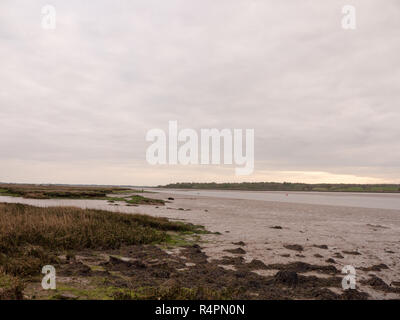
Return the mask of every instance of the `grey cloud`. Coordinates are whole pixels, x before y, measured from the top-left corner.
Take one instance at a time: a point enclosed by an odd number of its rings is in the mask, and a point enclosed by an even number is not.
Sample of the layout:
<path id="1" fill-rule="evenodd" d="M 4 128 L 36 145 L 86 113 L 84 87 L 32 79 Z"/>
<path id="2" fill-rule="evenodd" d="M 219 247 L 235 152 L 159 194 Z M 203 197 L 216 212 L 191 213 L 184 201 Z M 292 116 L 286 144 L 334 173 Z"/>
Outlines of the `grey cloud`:
<path id="1" fill-rule="evenodd" d="M 400 25 L 400 6 L 397 0 L 354 0 L 358 15 L 358 30 L 345 32 L 340 26 L 342 1 L 267 1 L 247 0 L 197 1 L 193 0 L 109 1 L 51 1 L 57 11 L 57 30 L 45 31 L 40 28 L 40 9 L 48 1 L 2 0 L 0 6 L 0 163 L 20 163 L 26 173 L 26 181 L 41 179 L 33 168 L 37 162 L 68 168 L 76 164 L 73 175 L 85 174 L 79 162 L 98 162 L 99 177 L 106 167 L 118 168 L 113 177 L 107 176 L 102 183 L 118 183 L 124 179 L 123 172 L 130 162 L 135 169 L 129 178 L 135 179 L 140 168 L 147 172 L 148 166 L 144 158 L 147 144 L 144 139 L 147 129 L 166 128 L 169 120 L 178 120 L 180 128 L 254 128 L 256 133 L 256 180 L 258 171 L 322 171 L 337 174 L 357 174 L 389 181 L 399 181 L 399 163 L 400 113 L 398 106 L 400 99 L 400 69 L 398 32 Z M 0 174 L 21 181 L 16 164 Z M 194 168 L 188 172 L 187 180 L 195 180 L 207 170 Z M 53 173 L 48 179 L 60 181 L 64 176 Z M 161 170 L 160 183 L 164 182 L 167 168 Z M 221 168 L 220 177 L 225 180 L 226 171 Z M 140 176 L 138 184 L 146 184 L 146 179 Z M 185 178 L 185 168 L 179 178 Z"/>

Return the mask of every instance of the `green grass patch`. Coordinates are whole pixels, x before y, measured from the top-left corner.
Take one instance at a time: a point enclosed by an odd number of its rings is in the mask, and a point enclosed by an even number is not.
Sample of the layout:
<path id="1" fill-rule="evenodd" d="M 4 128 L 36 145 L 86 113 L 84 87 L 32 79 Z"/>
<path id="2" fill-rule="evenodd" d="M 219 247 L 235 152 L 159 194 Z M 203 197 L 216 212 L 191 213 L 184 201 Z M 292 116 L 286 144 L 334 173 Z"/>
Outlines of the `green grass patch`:
<path id="1" fill-rule="evenodd" d="M 134 189 L 120 188 L 85 187 L 61 186 L 24 185 L 2 184 L 0 187 L 0 195 L 7 196 L 22 197 L 32 199 L 78 199 L 107 200 L 111 203 L 118 201 L 124 202 L 131 205 L 164 205 L 164 201 L 159 199 L 153 199 L 138 195 L 130 195 L 133 193 L 144 193 L 144 191 Z M 110 196 L 114 194 L 119 196 L 114 197 Z"/>
<path id="2" fill-rule="evenodd" d="M 56 290 L 49 298 L 57 300 L 63 298 L 63 294 L 72 294 L 78 299 L 101 300 L 216 300 L 231 300 L 235 294 L 235 290 L 230 289 L 214 290 L 200 287 L 192 288 L 187 288 L 182 286 L 164 287 L 142 287 L 133 289 L 121 288 L 110 286 L 97 286 L 93 288 L 86 289 L 68 286 L 58 286 Z"/>
<path id="3" fill-rule="evenodd" d="M 19 300 L 23 298 L 23 292 L 24 286 L 23 282 L 19 279 L 17 278 L 0 271 L 0 300 Z"/>

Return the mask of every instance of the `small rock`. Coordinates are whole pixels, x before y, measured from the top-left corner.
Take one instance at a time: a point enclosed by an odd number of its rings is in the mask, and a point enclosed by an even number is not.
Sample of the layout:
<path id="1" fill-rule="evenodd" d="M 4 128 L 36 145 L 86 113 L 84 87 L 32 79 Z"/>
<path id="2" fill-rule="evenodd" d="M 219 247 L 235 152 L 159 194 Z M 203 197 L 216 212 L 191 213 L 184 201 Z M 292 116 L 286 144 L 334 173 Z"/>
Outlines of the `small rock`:
<path id="1" fill-rule="evenodd" d="M 245 246 L 246 244 L 242 241 L 238 241 L 240 242 L 233 242 L 232 244 L 240 246 Z"/>
<path id="2" fill-rule="evenodd" d="M 138 259 L 133 259 L 125 257 L 110 256 L 110 258 L 109 262 L 112 264 L 122 264 L 139 268 L 146 268 L 146 266 L 143 262 Z"/>
<path id="3" fill-rule="evenodd" d="M 184 264 L 188 267 L 192 267 L 196 265 L 197 264 L 188 262 Z"/>
<path id="4" fill-rule="evenodd" d="M 328 249 L 328 246 L 326 245 L 314 245 L 314 247 L 322 249 Z"/>
<path id="5" fill-rule="evenodd" d="M 120 257 L 114 256 L 110 256 L 109 258 L 110 263 L 115 264 L 123 263 L 127 263 L 131 262 L 131 259 L 126 257 Z"/>
<path id="6" fill-rule="evenodd" d="M 244 254 L 247 252 L 241 248 L 237 248 L 235 249 L 228 249 L 224 250 L 224 251 L 235 254 Z"/>
<path id="7" fill-rule="evenodd" d="M 383 269 L 389 269 L 389 267 L 385 264 L 377 264 L 379 265 L 374 265 L 370 267 L 361 267 L 360 269 L 364 271 L 381 271 Z"/>
<path id="8" fill-rule="evenodd" d="M 374 288 L 377 288 L 384 291 L 390 291 L 390 286 L 380 278 L 374 275 L 371 275 L 369 279 L 363 282 L 365 284 L 367 284 Z"/>
<path id="9" fill-rule="evenodd" d="M 355 255 L 360 255 L 362 254 L 357 251 L 343 251 L 344 254 Z"/>
<path id="10" fill-rule="evenodd" d="M 300 245 L 296 244 L 292 244 L 294 245 L 284 245 L 285 248 L 291 250 L 298 251 L 300 252 L 304 250 L 304 248 Z"/>
<path id="11" fill-rule="evenodd" d="M 57 294 L 56 298 L 62 300 L 77 300 L 79 297 L 70 293 L 63 293 L 58 295 Z"/>
<path id="12" fill-rule="evenodd" d="M 194 253 L 202 253 L 201 248 L 198 244 L 195 244 L 191 246 L 192 249 Z"/>
<path id="13" fill-rule="evenodd" d="M 266 266 L 262 261 L 257 259 L 253 259 L 250 263 L 247 264 L 248 267 L 252 269 L 257 270 L 257 269 L 261 270 L 266 268 Z"/>
<path id="14" fill-rule="evenodd" d="M 292 271 L 279 271 L 274 277 L 274 282 L 284 284 L 288 286 L 293 287 L 297 286 L 298 282 L 298 276 L 296 272 Z"/>
<path id="15" fill-rule="evenodd" d="M 161 261 L 160 260 L 155 258 L 154 259 L 148 260 L 148 264 L 152 265 L 157 264 Z"/>

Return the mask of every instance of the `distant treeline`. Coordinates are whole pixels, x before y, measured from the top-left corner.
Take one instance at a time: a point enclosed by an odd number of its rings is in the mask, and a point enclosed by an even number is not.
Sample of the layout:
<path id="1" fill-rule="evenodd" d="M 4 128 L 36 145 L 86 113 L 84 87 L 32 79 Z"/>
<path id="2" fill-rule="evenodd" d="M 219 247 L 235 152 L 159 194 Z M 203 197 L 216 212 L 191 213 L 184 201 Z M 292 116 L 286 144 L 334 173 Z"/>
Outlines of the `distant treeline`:
<path id="1" fill-rule="evenodd" d="M 273 182 L 256 182 L 252 183 L 248 182 L 238 183 L 179 183 L 169 184 L 161 187 L 166 188 L 189 189 L 206 189 L 229 190 L 240 190 L 263 191 L 308 191 L 331 192 L 396 192 L 400 192 L 400 185 L 390 184 L 316 184 L 294 183 L 285 182 L 281 183 Z"/>

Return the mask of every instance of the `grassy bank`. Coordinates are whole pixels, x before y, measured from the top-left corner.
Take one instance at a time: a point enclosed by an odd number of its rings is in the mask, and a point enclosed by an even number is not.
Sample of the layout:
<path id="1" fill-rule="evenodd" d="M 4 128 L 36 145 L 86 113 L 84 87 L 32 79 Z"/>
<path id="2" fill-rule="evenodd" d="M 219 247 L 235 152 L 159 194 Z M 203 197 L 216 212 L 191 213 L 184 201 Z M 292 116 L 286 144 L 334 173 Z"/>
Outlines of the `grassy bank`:
<path id="1" fill-rule="evenodd" d="M 159 199 L 148 198 L 140 195 L 130 195 L 123 197 L 119 196 L 119 197 L 112 196 L 108 197 L 102 199 L 107 200 L 109 201 L 107 202 L 113 203 L 117 201 L 124 202 L 128 204 L 129 205 L 164 205 L 166 201 Z"/>
<path id="2" fill-rule="evenodd" d="M 42 208 L 19 204 L 8 204 L 0 203 L 0 298 L 21 298 L 22 280 L 40 275 L 41 269 L 45 264 L 56 264 L 60 262 L 58 256 L 62 254 L 73 255 L 76 251 L 88 249 L 98 250 L 117 249 L 122 246 L 131 245 L 158 244 L 167 243 L 174 240 L 173 233 L 196 232 L 200 227 L 176 222 L 171 222 L 164 218 L 157 218 L 144 215 L 130 215 L 104 211 L 64 207 L 58 207 Z"/>
<path id="3" fill-rule="evenodd" d="M 132 192 L 142 192 L 140 191 L 127 188 L 97 187 L 60 186 L 56 185 L 44 185 L 22 184 L 0 184 L 0 194 L 16 197 L 21 197 L 31 199 L 99 199 L 106 198 L 108 194 L 118 194 Z"/>
<path id="4" fill-rule="evenodd" d="M 245 182 L 243 183 L 177 183 L 160 186 L 165 188 L 188 189 L 228 190 L 259 191 L 303 191 L 326 192 L 362 192 L 385 193 L 396 193 L 400 192 L 400 185 L 396 184 L 316 184 L 292 183 L 283 182 L 285 183 L 269 182 L 259 182 L 251 183 Z"/>
<path id="5" fill-rule="evenodd" d="M 90 187 L 68 186 L 46 185 L 38 185 L 6 184 L 0 184 L 0 195 L 6 196 L 21 197 L 31 199 L 81 199 L 104 200 L 109 200 L 110 202 L 121 201 L 131 205 L 163 205 L 164 201 L 162 200 L 148 198 L 141 195 L 130 195 L 133 193 L 143 193 L 145 191 L 126 188 L 110 187 Z"/>
<path id="6" fill-rule="evenodd" d="M 45 199 L 58 198 L 63 199 L 67 198 L 74 199 L 95 199 L 107 197 L 107 194 L 125 192 L 132 192 L 136 190 L 125 188 L 88 187 L 68 186 L 47 185 L 11 184 L 0 184 L 0 194 L 33 199 Z"/>

